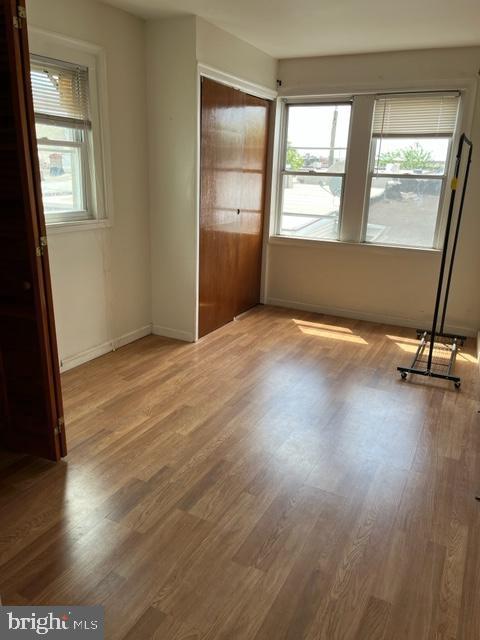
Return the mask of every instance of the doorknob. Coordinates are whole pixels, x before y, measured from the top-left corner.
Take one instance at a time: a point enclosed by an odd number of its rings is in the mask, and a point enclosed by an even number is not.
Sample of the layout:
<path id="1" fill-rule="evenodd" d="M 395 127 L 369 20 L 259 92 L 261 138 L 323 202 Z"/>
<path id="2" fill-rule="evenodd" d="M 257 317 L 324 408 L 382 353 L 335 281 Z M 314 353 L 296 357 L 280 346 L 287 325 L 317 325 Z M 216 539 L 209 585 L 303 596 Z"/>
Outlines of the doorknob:
<path id="1" fill-rule="evenodd" d="M 240 215 L 240 209 L 237 209 L 237 215 Z"/>

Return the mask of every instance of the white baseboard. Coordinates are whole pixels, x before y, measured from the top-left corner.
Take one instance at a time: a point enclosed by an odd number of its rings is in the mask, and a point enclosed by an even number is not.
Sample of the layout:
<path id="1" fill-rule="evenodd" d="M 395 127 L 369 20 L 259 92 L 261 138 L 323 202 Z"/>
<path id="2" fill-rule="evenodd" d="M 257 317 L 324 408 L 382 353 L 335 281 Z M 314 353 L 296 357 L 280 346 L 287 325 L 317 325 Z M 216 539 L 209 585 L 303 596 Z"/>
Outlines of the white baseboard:
<path id="1" fill-rule="evenodd" d="M 426 324 L 424 319 L 415 319 L 385 314 L 373 313 L 350 309 L 305 303 L 298 301 L 268 297 L 266 301 L 269 305 L 294 309 L 335 316 L 397 326 L 416 328 L 423 328 Z M 471 337 L 477 335 L 477 331 L 471 328 L 451 325 L 446 325 L 446 331 L 457 334 Z"/>
<path id="2" fill-rule="evenodd" d="M 113 348 L 117 349 L 128 344 L 146 336 L 152 334 L 152 324 L 148 324 L 143 327 L 130 332 L 121 336 L 113 341 Z"/>
<path id="3" fill-rule="evenodd" d="M 60 360 L 60 371 L 65 372 L 81 365 L 82 364 L 106 354 L 113 350 L 113 346 L 112 342 L 107 342 L 87 350 L 85 350 L 76 355 L 65 357 Z"/>
<path id="4" fill-rule="evenodd" d="M 150 324 L 130 332 L 112 340 L 87 350 L 83 351 L 78 354 L 61 359 L 60 364 L 60 371 L 63 372 L 67 371 L 108 353 L 148 335 L 152 334 L 152 325 Z"/>
<path id="5" fill-rule="evenodd" d="M 152 333 L 159 336 L 171 338 L 187 342 L 195 342 L 195 338 L 192 332 L 183 331 L 172 328 L 159 325 L 153 325 Z"/>

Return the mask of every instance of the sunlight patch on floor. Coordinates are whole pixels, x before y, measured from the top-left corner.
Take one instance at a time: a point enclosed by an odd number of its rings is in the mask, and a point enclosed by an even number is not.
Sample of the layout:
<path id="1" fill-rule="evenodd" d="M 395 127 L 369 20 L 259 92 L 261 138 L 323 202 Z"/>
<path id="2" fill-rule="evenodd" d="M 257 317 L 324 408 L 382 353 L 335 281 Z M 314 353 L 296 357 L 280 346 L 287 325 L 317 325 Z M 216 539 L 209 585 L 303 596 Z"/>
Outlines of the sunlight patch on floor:
<path id="1" fill-rule="evenodd" d="M 361 337 L 355 334 L 348 328 L 325 325 L 318 323 L 309 322 L 292 319 L 302 333 L 313 336 L 358 344 L 367 345 L 368 343 Z"/>
<path id="2" fill-rule="evenodd" d="M 294 323 L 299 326 L 309 327 L 321 329 L 329 331 L 341 332 L 342 333 L 353 334 L 352 330 L 346 327 L 341 327 L 334 325 L 329 325 L 316 322 L 306 321 L 305 320 L 293 319 Z"/>
<path id="3" fill-rule="evenodd" d="M 386 337 L 395 343 L 397 347 L 403 351 L 414 355 L 416 352 L 419 344 L 419 340 L 390 335 L 386 335 Z M 434 348 L 434 357 L 448 359 L 451 352 L 447 345 L 440 344 Z M 474 364 L 478 364 L 478 359 L 474 356 L 470 354 L 457 351 L 456 359 Z M 424 353 L 428 353 L 428 344 L 425 348 Z"/>

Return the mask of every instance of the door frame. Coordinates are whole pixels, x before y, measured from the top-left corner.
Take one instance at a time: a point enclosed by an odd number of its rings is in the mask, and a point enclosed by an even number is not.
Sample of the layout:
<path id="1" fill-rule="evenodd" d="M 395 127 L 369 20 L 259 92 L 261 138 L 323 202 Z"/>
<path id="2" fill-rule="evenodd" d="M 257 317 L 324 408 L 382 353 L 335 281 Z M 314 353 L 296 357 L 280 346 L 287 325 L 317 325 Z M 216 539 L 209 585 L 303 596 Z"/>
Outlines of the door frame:
<path id="1" fill-rule="evenodd" d="M 200 198 L 201 170 L 201 87 L 202 76 L 220 83 L 271 102 L 269 125 L 266 173 L 264 222 L 263 235 L 261 280 L 261 301 L 265 300 L 265 277 L 267 266 L 267 257 L 270 221 L 270 215 L 272 187 L 272 178 L 275 118 L 276 111 L 275 104 L 278 94 L 276 90 L 260 85 L 251 82 L 202 63 L 197 64 L 197 131 L 196 154 L 195 215 L 195 291 L 194 318 L 194 342 L 199 340 L 199 288 L 200 258 L 200 210 L 201 202 Z"/>
<path id="2" fill-rule="evenodd" d="M 5 31 L 7 50 L 7 63 L 10 67 L 11 78 L 10 83 L 11 101 L 14 109 L 17 146 L 16 150 L 20 158 L 20 169 L 23 191 L 26 221 L 26 242 L 30 259 L 37 336 L 40 347 L 40 357 L 43 379 L 42 379 L 47 418 L 46 439 L 48 446 L 45 450 L 45 457 L 56 461 L 67 455 L 62 395 L 48 253 L 48 246 L 42 196 L 33 104 L 31 93 L 30 70 L 30 54 L 28 42 L 28 19 L 26 15 L 25 0 L 5 0 L 5 17 L 13 20 Z M 8 425 L 7 441 L 14 447 L 16 440 L 11 434 L 11 426 Z"/>

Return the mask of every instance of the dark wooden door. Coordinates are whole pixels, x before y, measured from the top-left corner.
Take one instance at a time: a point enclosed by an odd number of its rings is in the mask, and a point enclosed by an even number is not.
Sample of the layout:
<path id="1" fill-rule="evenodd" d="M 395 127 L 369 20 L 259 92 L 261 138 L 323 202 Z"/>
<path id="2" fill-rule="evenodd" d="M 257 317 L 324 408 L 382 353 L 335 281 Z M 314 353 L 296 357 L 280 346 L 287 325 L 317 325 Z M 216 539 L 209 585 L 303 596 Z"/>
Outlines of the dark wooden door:
<path id="1" fill-rule="evenodd" d="M 16 0 L 0 0 L 0 81 L 2 89 L 0 100 L 0 390 L 0 436 L 2 444 L 17 451 L 56 460 L 66 454 L 61 391 L 44 216 L 43 212 L 30 81 L 29 59 L 25 7 Z"/>
<path id="2" fill-rule="evenodd" d="M 236 316 L 260 302 L 260 286 L 268 130 L 269 102 L 246 94 L 231 87 L 203 77 L 202 84 L 201 128 L 201 157 L 199 331 L 202 336 L 229 322 Z"/>
<path id="3" fill-rule="evenodd" d="M 244 132 L 241 213 L 238 219 L 239 224 L 237 278 L 235 284 L 236 298 L 235 315 L 239 315 L 257 304 L 260 299 L 261 270 L 264 216 L 266 171 L 268 139 L 269 102 L 265 100 L 246 94 L 242 94 L 244 102 Z"/>
<path id="4" fill-rule="evenodd" d="M 244 134 L 243 103 L 240 93 L 227 86 L 204 78 L 202 84 L 201 131 L 201 183 L 200 228 L 200 268 L 199 335 L 204 335 L 232 320 L 235 307 L 235 291 L 232 284 L 235 280 L 237 267 L 237 244 L 238 222 L 241 194 Z"/>

